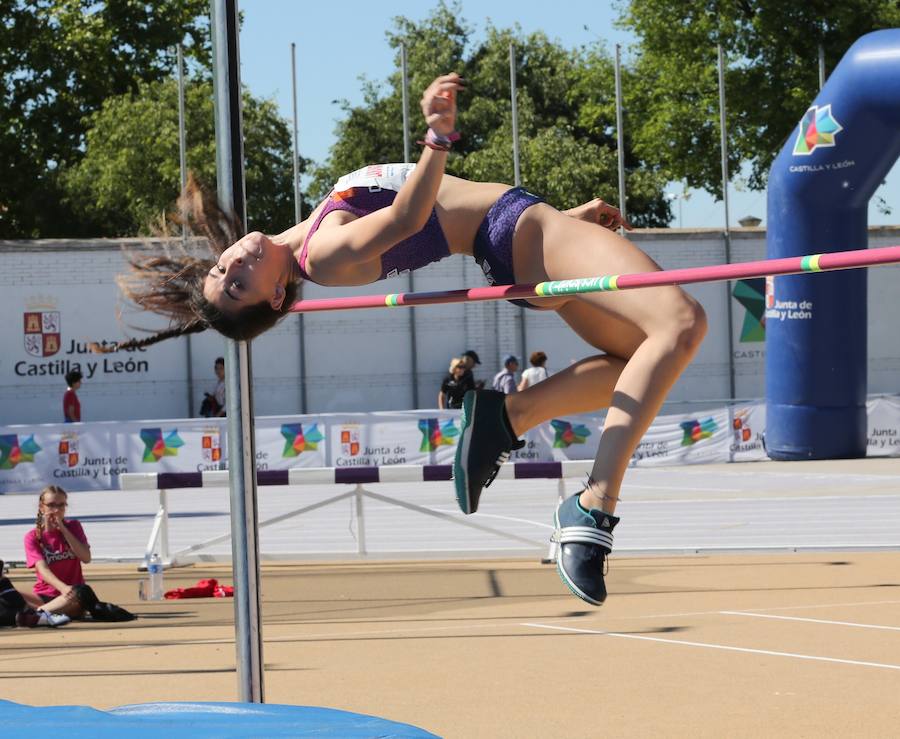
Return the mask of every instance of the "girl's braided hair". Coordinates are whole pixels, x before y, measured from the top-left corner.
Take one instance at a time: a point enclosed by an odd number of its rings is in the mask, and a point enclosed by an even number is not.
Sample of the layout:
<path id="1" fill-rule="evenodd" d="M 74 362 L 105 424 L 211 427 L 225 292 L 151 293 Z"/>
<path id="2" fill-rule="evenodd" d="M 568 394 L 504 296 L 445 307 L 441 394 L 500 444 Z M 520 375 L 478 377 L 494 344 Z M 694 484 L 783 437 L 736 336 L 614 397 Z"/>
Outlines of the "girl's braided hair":
<path id="1" fill-rule="evenodd" d="M 103 352 L 144 347 L 174 337 L 201 332 L 210 327 L 233 340 L 250 340 L 267 330 L 288 313 L 297 296 L 298 282 L 293 280 L 286 285 L 286 295 L 280 310 L 276 311 L 265 301 L 230 315 L 224 314 L 205 298 L 203 292 L 204 279 L 223 251 L 243 235 L 243 225 L 235 213 L 226 213 L 220 208 L 214 194 L 204 188 L 190 175 L 186 186 L 178 201 L 178 213 L 170 215 L 165 231 L 171 231 L 170 225 L 185 225 L 192 234 L 205 240 L 211 253 L 208 258 L 200 258 L 180 240 L 168 239 L 163 248 L 164 254 L 147 255 L 132 251 L 125 254 L 131 269 L 118 277 L 117 282 L 124 296 L 141 308 L 168 317 L 170 321 L 169 327 L 142 339 L 133 339 L 104 348 L 93 345 L 95 351 Z"/>

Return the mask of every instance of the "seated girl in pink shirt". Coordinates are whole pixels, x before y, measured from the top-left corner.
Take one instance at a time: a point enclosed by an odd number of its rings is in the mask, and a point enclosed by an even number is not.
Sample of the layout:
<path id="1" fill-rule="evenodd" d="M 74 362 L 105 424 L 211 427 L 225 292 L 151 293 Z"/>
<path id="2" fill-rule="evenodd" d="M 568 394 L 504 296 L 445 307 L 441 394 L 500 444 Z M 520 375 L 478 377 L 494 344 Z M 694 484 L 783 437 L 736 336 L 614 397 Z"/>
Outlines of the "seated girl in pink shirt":
<path id="1" fill-rule="evenodd" d="M 92 592 L 85 582 L 81 564 L 91 562 L 91 552 L 89 543 L 81 525 L 77 520 L 64 518 L 67 505 L 67 494 L 61 487 L 50 485 L 41 492 L 35 527 L 24 536 L 27 567 L 35 570 L 37 581 L 33 589 L 34 595 L 26 596 L 31 605 L 49 612 L 64 614 L 77 619 L 91 609 L 96 601 L 96 596 L 91 603 Z"/>

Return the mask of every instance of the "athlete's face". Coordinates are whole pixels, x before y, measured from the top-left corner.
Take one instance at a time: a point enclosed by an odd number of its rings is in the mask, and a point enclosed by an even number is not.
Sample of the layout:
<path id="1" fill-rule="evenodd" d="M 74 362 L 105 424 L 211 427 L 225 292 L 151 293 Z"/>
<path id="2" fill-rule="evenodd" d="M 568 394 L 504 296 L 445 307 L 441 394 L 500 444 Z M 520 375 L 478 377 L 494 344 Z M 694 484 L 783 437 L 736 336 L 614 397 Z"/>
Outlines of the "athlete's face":
<path id="1" fill-rule="evenodd" d="M 285 296 L 285 286 L 292 273 L 293 255 L 287 246 L 275 243 L 259 232 L 251 232 L 224 251 L 205 279 L 204 284 L 204 297 L 224 313 L 229 314 L 239 309 L 265 302 L 269 303 L 274 310 L 281 309 Z"/>

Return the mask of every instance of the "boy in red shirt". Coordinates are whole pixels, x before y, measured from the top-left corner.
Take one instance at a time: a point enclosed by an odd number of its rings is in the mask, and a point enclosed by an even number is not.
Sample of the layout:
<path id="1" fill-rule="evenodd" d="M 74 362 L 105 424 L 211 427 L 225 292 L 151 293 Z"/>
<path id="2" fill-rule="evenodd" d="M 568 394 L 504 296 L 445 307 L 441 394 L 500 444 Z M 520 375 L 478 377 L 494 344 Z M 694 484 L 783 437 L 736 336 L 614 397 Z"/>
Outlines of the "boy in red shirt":
<path id="1" fill-rule="evenodd" d="M 81 422 L 81 412 L 80 403 L 76 391 L 80 388 L 83 375 L 79 370 L 70 370 L 65 377 L 68 386 L 63 399 L 64 419 L 66 423 L 77 422 Z"/>

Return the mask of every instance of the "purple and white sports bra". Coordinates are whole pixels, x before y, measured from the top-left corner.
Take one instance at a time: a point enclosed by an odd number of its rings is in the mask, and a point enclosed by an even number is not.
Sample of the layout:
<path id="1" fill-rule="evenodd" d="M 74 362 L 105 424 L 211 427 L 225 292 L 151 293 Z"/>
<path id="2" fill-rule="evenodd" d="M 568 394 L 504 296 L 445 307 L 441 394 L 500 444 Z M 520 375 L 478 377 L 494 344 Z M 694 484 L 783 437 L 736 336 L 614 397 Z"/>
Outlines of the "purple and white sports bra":
<path id="1" fill-rule="evenodd" d="M 368 166 L 341 177 L 334 186 L 324 206 L 308 232 L 298 260 L 303 278 L 312 281 L 305 268 L 309 241 L 326 215 L 336 210 L 348 211 L 359 217 L 363 216 L 390 205 L 416 164 L 382 164 Z M 422 230 L 392 247 L 381 256 L 381 280 L 420 268 L 449 256 L 449 245 L 433 208 L 428 221 Z"/>

